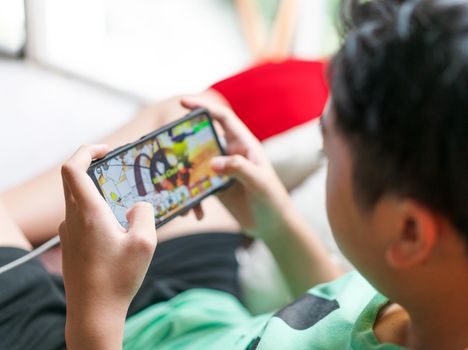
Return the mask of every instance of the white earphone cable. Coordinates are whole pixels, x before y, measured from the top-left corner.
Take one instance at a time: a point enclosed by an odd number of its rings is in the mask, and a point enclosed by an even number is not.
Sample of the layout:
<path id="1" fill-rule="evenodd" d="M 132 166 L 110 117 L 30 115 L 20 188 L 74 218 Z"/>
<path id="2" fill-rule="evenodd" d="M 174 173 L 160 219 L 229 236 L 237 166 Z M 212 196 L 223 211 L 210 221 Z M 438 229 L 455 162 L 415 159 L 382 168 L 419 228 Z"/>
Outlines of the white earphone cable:
<path id="1" fill-rule="evenodd" d="M 27 262 L 31 260 L 60 243 L 60 239 L 58 235 L 57 235 L 40 246 L 23 256 L 5 265 L 0 267 L 0 274 L 2 274 Z"/>

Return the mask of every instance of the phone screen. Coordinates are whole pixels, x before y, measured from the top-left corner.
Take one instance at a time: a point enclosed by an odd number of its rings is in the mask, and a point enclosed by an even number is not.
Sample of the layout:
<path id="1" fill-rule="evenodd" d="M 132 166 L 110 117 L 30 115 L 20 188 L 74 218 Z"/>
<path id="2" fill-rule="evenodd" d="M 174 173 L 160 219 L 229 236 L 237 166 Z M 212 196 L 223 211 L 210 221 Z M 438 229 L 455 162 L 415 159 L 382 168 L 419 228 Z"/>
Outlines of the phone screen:
<path id="1" fill-rule="evenodd" d="M 230 179 L 224 176 L 219 176 L 210 168 L 210 161 L 213 157 L 223 154 L 222 150 L 207 112 L 203 111 L 184 118 L 159 132 L 152 133 L 133 145 L 127 146 L 120 151 L 93 163 L 88 172 L 122 226 L 127 227 L 126 213 L 136 202 L 143 201 L 152 203 L 155 209 L 156 227 L 160 225 L 201 201 L 205 197 L 228 184 Z"/>

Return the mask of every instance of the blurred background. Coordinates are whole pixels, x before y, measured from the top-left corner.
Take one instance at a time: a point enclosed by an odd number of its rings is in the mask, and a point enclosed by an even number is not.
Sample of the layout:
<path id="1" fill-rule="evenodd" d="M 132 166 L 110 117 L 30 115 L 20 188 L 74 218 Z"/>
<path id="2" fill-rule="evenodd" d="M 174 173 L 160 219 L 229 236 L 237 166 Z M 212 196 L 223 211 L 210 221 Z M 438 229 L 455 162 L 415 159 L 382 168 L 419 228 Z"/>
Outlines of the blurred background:
<path id="1" fill-rule="evenodd" d="M 0 116 L 2 123 L 0 130 L 1 161 L 11 169 L 15 169 L 14 173 L 0 171 L 0 190 L 17 183 L 60 160 L 79 144 L 91 141 L 116 128 L 133 115 L 141 103 L 160 100 L 170 96 L 198 92 L 214 83 L 251 65 L 254 61 L 235 0 L 1 0 L 0 5 Z M 337 48 L 337 40 L 334 30 L 334 15 L 337 0 L 299 0 L 291 50 L 291 54 L 298 58 L 315 59 L 329 56 Z M 265 33 L 271 29 L 280 0 L 251 0 L 257 10 Z"/>

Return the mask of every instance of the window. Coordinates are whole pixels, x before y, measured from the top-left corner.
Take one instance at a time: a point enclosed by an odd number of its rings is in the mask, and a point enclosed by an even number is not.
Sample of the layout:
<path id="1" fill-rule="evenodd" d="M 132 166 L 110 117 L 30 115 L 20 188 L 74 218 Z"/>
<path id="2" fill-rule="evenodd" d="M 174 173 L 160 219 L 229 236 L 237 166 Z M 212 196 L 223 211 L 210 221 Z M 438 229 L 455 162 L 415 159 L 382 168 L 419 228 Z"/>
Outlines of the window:
<path id="1" fill-rule="evenodd" d="M 19 55 L 23 50 L 25 43 L 25 21 L 24 2 L 17 0 L 2 0 L 0 3 L 0 53 L 15 56 Z"/>
<path id="2" fill-rule="evenodd" d="M 242 33 L 233 0 L 26 0 L 28 25 L 28 56 L 41 63 L 79 75 L 133 95 L 153 100 L 184 93 L 195 93 L 251 64 L 250 55 Z M 294 51 L 302 57 L 310 58 L 322 54 L 331 53 L 337 41 L 330 37 L 330 17 L 326 13 L 336 0 L 302 0 L 296 42 Z"/>
<path id="3" fill-rule="evenodd" d="M 248 64 L 249 57 L 243 41 L 231 1 L 223 0 L 41 0 L 29 0 L 28 5 L 29 33 L 32 39 L 27 52 L 37 61 L 87 77 L 126 92 L 151 99 L 157 99 L 175 94 L 197 92 L 219 79 L 235 72 Z"/>

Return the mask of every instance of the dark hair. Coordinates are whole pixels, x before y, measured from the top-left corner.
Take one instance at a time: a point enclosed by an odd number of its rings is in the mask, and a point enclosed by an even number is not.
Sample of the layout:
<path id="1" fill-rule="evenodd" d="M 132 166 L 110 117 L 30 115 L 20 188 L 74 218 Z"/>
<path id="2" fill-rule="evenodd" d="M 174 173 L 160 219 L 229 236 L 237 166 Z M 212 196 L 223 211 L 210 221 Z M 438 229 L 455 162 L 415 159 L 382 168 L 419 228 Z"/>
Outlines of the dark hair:
<path id="1" fill-rule="evenodd" d="M 355 193 L 361 205 L 369 210 L 386 193 L 412 198 L 448 218 L 457 230 L 468 240 L 468 1 L 458 0 L 374 0 L 364 2 L 349 0 L 342 3 L 343 28 L 348 31 L 344 44 L 332 61 L 329 69 L 336 128 L 350 145 L 353 159 L 353 182 Z"/>

